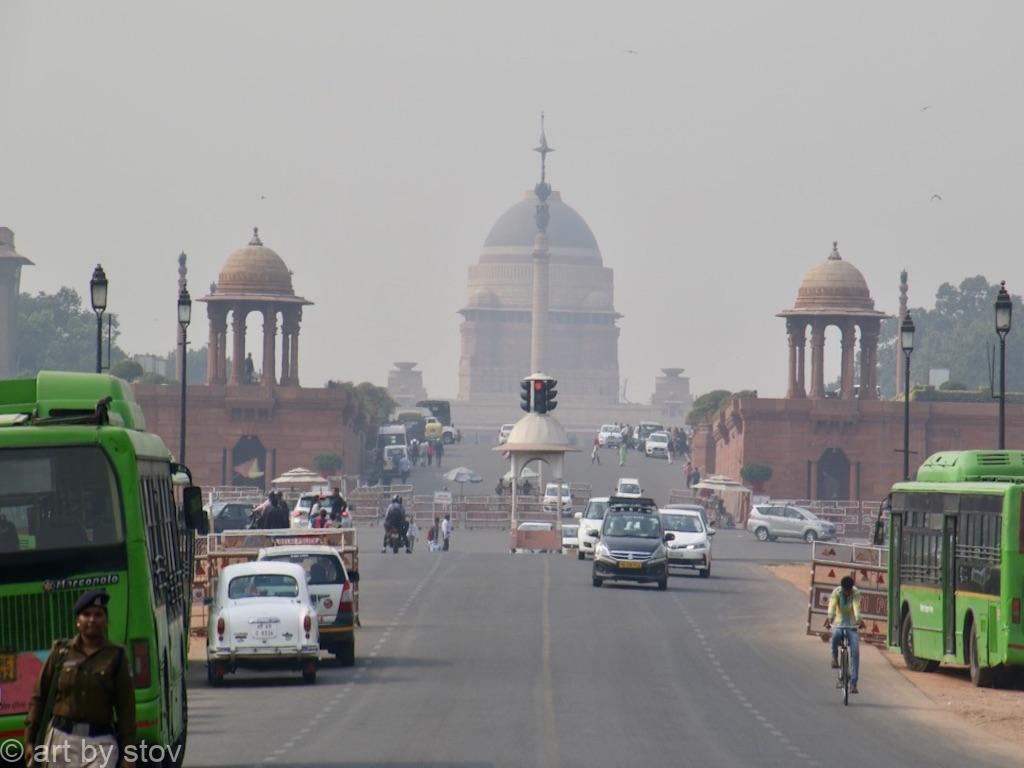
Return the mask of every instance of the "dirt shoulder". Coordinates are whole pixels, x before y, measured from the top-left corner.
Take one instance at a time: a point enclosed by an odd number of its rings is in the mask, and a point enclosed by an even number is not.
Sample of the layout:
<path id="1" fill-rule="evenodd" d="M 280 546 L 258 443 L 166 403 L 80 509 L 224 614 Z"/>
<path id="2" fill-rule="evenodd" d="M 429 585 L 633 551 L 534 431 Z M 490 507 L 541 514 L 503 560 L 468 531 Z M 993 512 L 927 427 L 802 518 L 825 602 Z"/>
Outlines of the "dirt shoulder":
<path id="1" fill-rule="evenodd" d="M 882 649 L 874 649 L 883 657 L 906 679 L 925 695 L 944 710 L 961 718 L 976 728 L 982 735 L 1003 740 L 1020 749 L 1024 749 L 1024 687 L 1018 678 L 1012 689 L 987 689 L 974 687 L 965 668 L 941 667 L 935 674 L 913 673 L 906 669 L 900 656 Z M 762 566 L 777 577 L 790 583 L 806 600 L 810 585 L 810 567 L 808 562 Z"/>

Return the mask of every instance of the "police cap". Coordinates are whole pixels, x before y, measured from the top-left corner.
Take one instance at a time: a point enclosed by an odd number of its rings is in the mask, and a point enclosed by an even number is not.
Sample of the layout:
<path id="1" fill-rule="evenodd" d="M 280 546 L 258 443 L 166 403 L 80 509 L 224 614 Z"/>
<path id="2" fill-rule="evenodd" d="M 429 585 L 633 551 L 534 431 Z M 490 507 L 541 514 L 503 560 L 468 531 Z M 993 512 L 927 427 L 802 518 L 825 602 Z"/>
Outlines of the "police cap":
<path id="1" fill-rule="evenodd" d="M 98 607 L 107 612 L 107 605 L 110 599 L 110 595 L 103 589 L 94 589 L 86 592 L 76 601 L 74 608 L 74 612 L 76 617 L 90 607 Z"/>

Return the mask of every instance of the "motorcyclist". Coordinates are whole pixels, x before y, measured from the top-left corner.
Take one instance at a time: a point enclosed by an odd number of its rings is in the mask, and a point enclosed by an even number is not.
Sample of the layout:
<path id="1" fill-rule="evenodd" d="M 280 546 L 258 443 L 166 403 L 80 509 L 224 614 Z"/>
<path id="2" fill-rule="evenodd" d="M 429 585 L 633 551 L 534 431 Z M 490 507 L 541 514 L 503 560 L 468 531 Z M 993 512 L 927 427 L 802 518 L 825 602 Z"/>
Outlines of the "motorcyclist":
<path id="1" fill-rule="evenodd" d="M 400 543 L 405 546 L 406 552 L 411 552 L 406 535 L 408 524 L 406 517 L 406 512 L 402 503 L 402 499 L 400 495 L 395 495 L 385 514 L 384 525 L 385 530 L 382 551 L 386 553 L 389 533 L 393 530 L 398 532 Z"/>

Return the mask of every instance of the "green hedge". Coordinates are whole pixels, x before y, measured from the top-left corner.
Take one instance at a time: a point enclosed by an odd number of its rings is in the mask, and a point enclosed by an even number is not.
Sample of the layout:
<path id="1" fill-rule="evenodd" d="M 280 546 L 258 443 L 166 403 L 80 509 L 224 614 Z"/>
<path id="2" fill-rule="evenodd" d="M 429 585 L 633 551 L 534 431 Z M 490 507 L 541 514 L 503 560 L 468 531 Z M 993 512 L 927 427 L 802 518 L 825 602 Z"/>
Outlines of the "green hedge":
<path id="1" fill-rule="evenodd" d="M 989 403 L 996 402 L 987 388 L 976 390 L 959 390 L 939 389 L 929 386 L 924 387 L 916 387 L 911 390 L 911 400 L 922 402 L 950 402 L 973 403 Z M 1024 403 L 1024 393 L 1007 392 L 1006 401 L 1013 403 Z M 902 400 L 902 393 L 898 399 Z"/>

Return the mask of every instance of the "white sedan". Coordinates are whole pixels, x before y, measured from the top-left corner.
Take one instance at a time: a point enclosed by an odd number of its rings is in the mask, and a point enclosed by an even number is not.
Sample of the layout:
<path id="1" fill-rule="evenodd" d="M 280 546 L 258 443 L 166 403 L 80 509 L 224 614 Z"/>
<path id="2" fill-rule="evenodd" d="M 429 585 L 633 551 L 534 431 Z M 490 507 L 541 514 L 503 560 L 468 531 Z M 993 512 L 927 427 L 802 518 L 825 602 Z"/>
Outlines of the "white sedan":
<path id="1" fill-rule="evenodd" d="M 212 686 L 222 684 L 226 674 L 240 668 L 300 670 L 305 683 L 315 683 L 319 651 L 319 622 L 307 588 L 305 570 L 298 564 L 270 561 L 256 561 L 225 566 L 220 572 L 215 597 L 207 599 L 210 606 L 207 648 L 208 680 Z"/>
<path id="2" fill-rule="evenodd" d="M 622 433 L 620 427 L 614 424 L 606 424 L 601 427 L 598 434 L 598 442 L 601 447 L 616 447 L 620 445 L 622 441 Z"/>
<path id="3" fill-rule="evenodd" d="M 662 432 L 655 432 L 648 436 L 645 442 L 644 450 L 647 457 L 664 458 L 668 457 L 670 437 L 668 433 Z"/>
<path id="4" fill-rule="evenodd" d="M 547 513 L 556 513 L 559 509 L 559 496 L 561 496 L 560 509 L 563 517 L 572 517 L 573 513 L 572 504 L 572 496 L 570 486 L 564 482 L 561 486 L 561 494 L 559 491 L 559 483 L 547 483 L 542 501 L 543 511 Z"/>
<path id="5" fill-rule="evenodd" d="M 711 536 L 715 534 L 715 529 L 706 527 L 699 511 L 682 509 L 670 510 L 666 509 L 661 511 L 662 526 L 666 534 L 672 534 L 672 539 L 666 542 L 669 572 L 676 568 L 688 568 L 697 570 L 701 577 L 709 577 L 711 572 L 712 558 Z"/>

